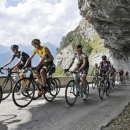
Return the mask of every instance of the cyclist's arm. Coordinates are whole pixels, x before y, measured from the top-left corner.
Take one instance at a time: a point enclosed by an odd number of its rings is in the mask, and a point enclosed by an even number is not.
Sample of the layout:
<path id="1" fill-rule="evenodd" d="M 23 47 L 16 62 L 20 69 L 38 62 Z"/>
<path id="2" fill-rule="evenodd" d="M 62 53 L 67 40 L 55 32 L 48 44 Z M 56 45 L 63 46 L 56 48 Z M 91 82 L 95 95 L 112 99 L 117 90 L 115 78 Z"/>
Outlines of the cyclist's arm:
<path id="1" fill-rule="evenodd" d="M 10 59 L 6 64 L 1 67 L 3 68 L 10 64 L 13 60 L 14 59 Z"/>
<path id="2" fill-rule="evenodd" d="M 42 56 L 40 61 L 36 67 L 36 68 L 40 66 L 44 61 L 46 59 L 46 55 L 48 54 L 43 54 L 43 56 Z"/>
<path id="3" fill-rule="evenodd" d="M 27 66 L 31 61 L 35 54 L 34 54 L 28 58 L 24 66 Z"/>
<path id="4" fill-rule="evenodd" d="M 87 60 L 85 57 L 83 60 L 83 64 L 82 65 L 79 69 L 80 72 L 86 65 L 87 61 Z"/>
<path id="5" fill-rule="evenodd" d="M 110 73 L 111 69 L 111 67 L 109 67 L 108 72 L 107 70 L 106 75 L 108 75 Z"/>
<path id="6" fill-rule="evenodd" d="M 73 58 L 68 68 L 69 69 L 70 69 L 74 62 L 74 60 Z"/>
<path id="7" fill-rule="evenodd" d="M 20 64 L 22 60 L 20 58 L 19 60 L 12 68 L 12 69 L 16 67 Z"/>

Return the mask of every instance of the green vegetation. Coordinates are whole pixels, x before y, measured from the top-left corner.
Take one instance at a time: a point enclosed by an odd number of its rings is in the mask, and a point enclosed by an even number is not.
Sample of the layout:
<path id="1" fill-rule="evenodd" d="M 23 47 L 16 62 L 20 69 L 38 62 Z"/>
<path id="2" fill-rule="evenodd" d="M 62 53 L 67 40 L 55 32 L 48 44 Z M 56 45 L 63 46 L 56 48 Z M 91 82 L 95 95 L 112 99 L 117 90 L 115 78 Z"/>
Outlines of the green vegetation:
<path id="1" fill-rule="evenodd" d="M 66 76 L 64 73 L 64 71 L 62 67 L 58 66 L 56 68 L 55 74 L 54 72 L 53 76 Z"/>
<path id="2" fill-rule="evenodd" d="M 94 66 L 90 65 L 89 67 L 88 76 L 90 76 L 92 72 Z"/>
<path id="3" fill-rule="evenodd" d="M 89 57 L 96 54 L 96 53 L 103 52 L 108 52 L 108 49 L 104 47 L 103 47 L 101 39 L 98 35 L 94 35 L 91 37 L 92 38 L 87 40 L 85 35 L 86 35 L 83 29 L 79 26 L 75 29 L 75 30 L 70 32 L 65 36 L 63 37 L 61 42 L 60 43 L 60 48 L 57 48 L 57 54 L 58 52 L 61 56 L 62 55 L 62 51 L 61 50 L 65 48 L 69 45 L 71 45 L 73 49 L 73 52 L 75 52 L 75 48 L 77 44 L 81 44 L 83 47 L 83 53 L 84 51 L 87 55 Z M 63 72 L 61 70 L 63 69 L 60 67 L 58 67 L 55 74 L 54 75 L 60 76 L 64 76 Z M 93 68 L 90 64 L 88 75 L 90 75 L 92 71 L 92 67 Z M 87 21 L 83 21 L 86 23 L 87 25 Z M 89 60 L 90 62 L 90 59 Z"/>

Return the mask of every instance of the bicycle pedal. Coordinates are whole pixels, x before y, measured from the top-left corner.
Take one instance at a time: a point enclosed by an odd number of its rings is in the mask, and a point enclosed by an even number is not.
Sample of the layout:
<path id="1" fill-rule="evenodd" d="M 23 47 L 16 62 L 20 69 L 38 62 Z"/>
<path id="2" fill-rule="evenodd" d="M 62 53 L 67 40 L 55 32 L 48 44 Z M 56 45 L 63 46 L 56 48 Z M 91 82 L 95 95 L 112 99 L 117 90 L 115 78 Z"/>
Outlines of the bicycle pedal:
<path id="1" fill-rule="evenodd" d="M 46 92 L 45 90 L 40 90 L 39 92 L 38 90 L 38 95 L 42 95 L 47 93 Z"/>

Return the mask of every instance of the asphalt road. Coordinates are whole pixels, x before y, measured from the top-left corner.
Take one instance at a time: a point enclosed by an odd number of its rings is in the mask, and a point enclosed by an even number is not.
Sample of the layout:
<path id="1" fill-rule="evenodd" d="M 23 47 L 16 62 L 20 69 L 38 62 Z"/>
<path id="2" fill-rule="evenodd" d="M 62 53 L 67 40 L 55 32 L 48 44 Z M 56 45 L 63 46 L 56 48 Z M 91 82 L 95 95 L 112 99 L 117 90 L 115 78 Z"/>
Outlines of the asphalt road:
<path id="1" fill-rule="evenodd" d="M 111 90 L 110 97 L 107 97 L 105 94 L 104 100 L 100 100 L 97 89 L 93 90 L 90 85 L 90 94 L 87 100 L 88 101 L 83 101 L 79 96 L 74 106 L 71 107 L 66 104 L 64 96 L 65 89 L 62 89 L 56 99 L 52 102 L 47 102 L 42 96 L 40 99 L 33 101 L 32 102 L 28 107 L 22 109 L 15 106 L 12 100 L 11 96 L 0 104 L 0 130 L 100 130 L 102 125 L 103 126 L 104 126 L 119 115 L 123 110 L 130 100 L 130 81 L 126 81 L 126 83 L 121 85 L 122 84 L 117 84 L 115 88 L 115 90 Z"/>

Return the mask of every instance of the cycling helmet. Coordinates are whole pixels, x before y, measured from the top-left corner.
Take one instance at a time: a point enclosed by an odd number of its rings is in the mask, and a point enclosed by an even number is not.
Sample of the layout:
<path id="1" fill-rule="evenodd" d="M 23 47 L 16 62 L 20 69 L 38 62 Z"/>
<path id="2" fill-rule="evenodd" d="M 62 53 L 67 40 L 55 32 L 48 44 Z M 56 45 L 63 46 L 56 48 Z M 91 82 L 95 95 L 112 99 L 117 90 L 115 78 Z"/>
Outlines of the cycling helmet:
<path id="1" fill-rule="evenodd" d="M 95 62 L 95 66 L 98 66 L 97 62 L 96 64 Z"/>
<path id="2" fill-rule="evenodd" d="M 12 50 L 20 48 L 17 46 L 19 45 L 12 45 L 11 48 Z"/>
<path id="3" fill-rule="evenodd" d="M 78 49 L 82 48 L 82 45 L 81 44 L 77 44 L 76 47 L 76 49 Z"/>
<path id="4" fill-rule="evenodd" d="M 105 56 L 107 55 L 103 55 L 102 58 L 104 60 L 106 60 L 107 57 Z"/>
<path id="5" fill-rule="evenodd" d="M 33 39 L 31 43 L 32 45 L 37 44 L 41 45 L 39 44 L 41 43 L 39 39 Z"/>

